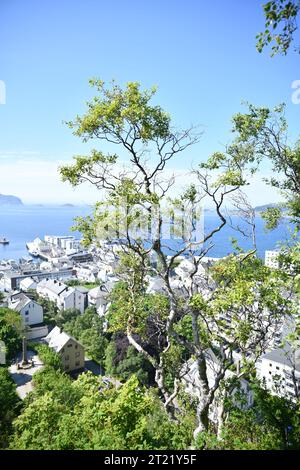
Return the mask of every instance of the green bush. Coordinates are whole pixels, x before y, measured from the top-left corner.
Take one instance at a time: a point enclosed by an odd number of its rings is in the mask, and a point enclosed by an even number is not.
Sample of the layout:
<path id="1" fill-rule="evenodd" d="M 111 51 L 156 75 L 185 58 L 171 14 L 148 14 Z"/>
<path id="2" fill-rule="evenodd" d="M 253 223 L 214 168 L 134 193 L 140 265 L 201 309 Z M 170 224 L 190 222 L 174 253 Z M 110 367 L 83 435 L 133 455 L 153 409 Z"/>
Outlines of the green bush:
<path id="1" fill-rule="evenodd" d="M 18 396 L 16 392 L 16 386 L 11 377 L 6 367 L 0 366 L 0 448 L 6 448 L 8 444 L 9 438 L 12 431 L 12 423 L 18 414 L 21 408 L 21 401 Z"/>
<path id="2" fill-rule="evenodd" d="M 34 349 L 38 352 L 39 357 L 44 364 L 52 367 L 56 370 L 62 370 L 62 366 L 60 356 L 46 345 L 44 344 L 36 344 Z"/>

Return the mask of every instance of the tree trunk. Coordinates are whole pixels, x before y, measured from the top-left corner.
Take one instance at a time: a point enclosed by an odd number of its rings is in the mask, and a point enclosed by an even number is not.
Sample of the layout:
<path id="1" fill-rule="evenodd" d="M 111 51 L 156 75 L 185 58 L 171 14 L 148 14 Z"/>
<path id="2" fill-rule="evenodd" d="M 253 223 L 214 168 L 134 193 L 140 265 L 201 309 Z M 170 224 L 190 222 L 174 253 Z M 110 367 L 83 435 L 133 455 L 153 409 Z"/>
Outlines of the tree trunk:
<path id="1" fill-rule="evenodd" d="M 165 388 L 165 376 L 163 368 L 158 366 L 156 369 L 155 374 L 155 381 L 158 387 L 164 398 L 164 402 L 167 402 L 169 395 Z"/>
<path id="2" fill-rule="evenodd" d="M 194 431 L 193 435 L 195 440 L 197 438 L 200 433 L 209 431 L 208 430 L 209 424 L 208 412 L 209 414 L 209 405 L 206 400 L 200 399 L 199 397 L 199 403 L 197 407 L 197 419 L 198 423 L 197 427 Z"/>
<path id="3" fill-rule="evenodd" d="M 222 440 L 222 433 L 224 424 L 225 414 L 224 400 L 222 398 L 221 401 L 218 406 L 217 411 L 217 438 L 219 441 Z"/>

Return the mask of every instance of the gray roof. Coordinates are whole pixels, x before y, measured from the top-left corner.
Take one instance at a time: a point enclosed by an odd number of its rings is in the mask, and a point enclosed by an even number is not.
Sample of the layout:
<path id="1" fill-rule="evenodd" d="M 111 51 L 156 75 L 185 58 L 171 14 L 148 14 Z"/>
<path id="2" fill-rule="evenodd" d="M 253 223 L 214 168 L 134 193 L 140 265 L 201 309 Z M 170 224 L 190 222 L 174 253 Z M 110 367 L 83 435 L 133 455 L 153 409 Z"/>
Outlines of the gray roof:
<path id="1" fill-rule="evenodd" d="M 84 347 L 77 340 L 66 333 L 60 330 L 60 328 L 56 326 L 51 331 L 47 336 L 45 339 L 49 346 L 51 348 L 57 352 L 61 351 L 61 350 L 70 340 L 76 343 L 81 347 Z"/>
<path id="2" fill-rule="evenodd" d="M 32 300 L 23 293 L 19 293 L 12 296 L 11 297 L 11 302 L 13 302 L 14 303 L 10 304 L 10 308 L 18 312 L 20 312 L 26 305 L 32 301 Z"/>
<path id="3" fill-rule="evenodd" d="M 59 295 L 68 288 L 68 286 L 61 282 L 56 280 L 50 279 L 43 279 L 39 284 L 46 288 L 50 290 L 54 293 L 58 295 Z"/>
<path id="4" fill-rule="evenodd" d="M 300 372 L 300 350 L 293 351 L 289 346 L 287 346 L 283 349 L 275 349 L 267 353 L 260 358 L 263 359 L 273 361 L 286 366 L 293 368 L 298 371 Z"/>
<path id="5" fill-rule="evenodd" d="M 87 294 L 89 291 L 90 290 L 82 286 L 75 286 L 75 290 L 76 290 L 83 294 Z"/>
<path id="6" fill-rule="evenodd" d="M 93 298 L 106 298 L 109 294 L 108 290 L 104 287 L 106 286 L 97 286 L 89 291 L 89 296 Z"/>

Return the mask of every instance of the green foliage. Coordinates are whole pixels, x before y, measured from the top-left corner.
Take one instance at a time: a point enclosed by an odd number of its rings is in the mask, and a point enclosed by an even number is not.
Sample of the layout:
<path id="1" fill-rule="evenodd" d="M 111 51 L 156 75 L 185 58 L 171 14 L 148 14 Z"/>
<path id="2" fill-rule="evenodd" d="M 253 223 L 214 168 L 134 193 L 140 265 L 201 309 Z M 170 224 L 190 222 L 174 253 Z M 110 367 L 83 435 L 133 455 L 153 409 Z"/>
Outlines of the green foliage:
<path id="1" fill-rule="evenodd" d="M 128 323 L 130 323 L 131 332 L 140 335 L 140 337 L 146 339 L 149 323 L 155 319 L 163 320 L 167 318 L 169 305 L 167 297 L 161 294 L 147 294 L 143 292 L 140 292 L 133 295 L 126 283 L 118 283 L 115 287 L 111 295 L 111 304 L 109 310 L 109 331 L 112 332 L 126 331 Z"/>
<path id="2" fill-rule="evenodd" d="M 213 154 L 202 167 L 212 170 L 227 168 L 226 173 L 231 172 L 235 165 L 243 169 L 244 176 L 248 170 L 250 175 L 257 172 L 262 161 L 269 165 L 274 176 L 265 181 L 270 185 L 279 189 L 284 197 L 285 201 L 281 208 L 285 210 L 284 216 L 290 216 L 292 221 L 299 227 L 300 207 L 300 145 L 298 141 L 293 145 L 288 144 L 287 125 L 284 113 L 285 105 L 279 105 L 272 110 L 268 108 L 255 106 L 248 104 L 248 113 L 239 113 L 233 116 L 233 131 L 236 136 L 232 144 L 228 146 L 226 153 Z M 280 218 L 279 208 L 267 209 L 264 215 L 268 228 L 275 228 Z"/>
<path id="3" fill-rule="evenodd" d="M 265 226 L 267 230 L 272 230 L 278 227 L 282 214 L 281 208 L 277 207 L 270 207 L 272 208 L 267 208 L 261 215 L 262 217 L 266 222 Z"/>
<path id="4" fill-rule="evenodd" d="M 139 82 L 129 82 L 124 90 L 113 81 L 110 87 L 106 87 L 104 81 L 93 79 L 89 84 L 97 90 L 97 95 L 88 105 L 88 110 L 83 117 L 77 116 L 75 120 L 67 123 L 70 128 L 74 130 L 74 134 L 80 137 L 85 141 L 94 138 L 104 139 L 116 144 L 131 145 L 138 140 L 145 144 L 158 139 L 166 139 L 171 136 L 170 123 L 170 117 L 158 106 L 152 106 L 150 102 L 156 91 L 155 87 L 150 90 L 141 91 Z M 105 154 L 93 149 L 90 156 L 76 156 L 74 165 L 61 167 L 60 171 L 63 181 L 69 181 L 74 187 L 89 178 L 95 179 L 95 168 L 102 168 L 107 172 L 114 166 L 117 160 L 117 155 Z M 90 230 L 91 219 L 82 219 L 78 221 L 85 230 L 87 235 Z M 110 189 L 114 189 L 114 184 L 103 185 Z M 122 187 L 126 180 L 120 182 Z M 97 182 L 103 181 L 100 176 Z M 91 238 L 92 232 L 86 238 Z"/>
<path id="5" fill-rule="evenodd" d="M 300 448 L 300 426 L 299 403 L 292 403 L 284 399 L 269 393 L 266 389 L 262 388 L 260 383 L 255 378 L 251 383 L 251 388 L 254 394 L 254 404 L 251 409 L 243 410 L 237 408 L 229 398 L 227 405 L 227 416 L 219 439 L 212 430 L 206 433 L 202 433 L 198 436 L 197 443 L 197 448 L 201 449 L 218 450 L 295 450 Z"/>
<path id="6" fill-rule="evenodd" d="M 56 313 L 55 318 L 55 324 L 61 328 L 67 323 L 73 321 L 71 320 L 76 320 L 81 314 L 80 309 L 71 308 L 67 309 L 60 310 Z"/>
<path id="7" fill-rule="evenodd" d="M 265 47 L 272 44 L 272 51 L 271 55 L 273 56 L 279 53 L 286 55 L 293 41 L 295 33 L 297 29 L 297 16 L 300 10 L 300 4 L 298 0 L 272 0 L 264 4 L 263 7 L 265 18 L 265 30 L 257 35 L 257 51 L 262 52 Z M 297 48 L 300 53 L 300 46 Z"/>
<path id="8" fill-rule="evenodd" d="M 60 169 L 61 176 L 63 181 L 69 181 L 73 186 L 77 186 L 81 181 L 80 175 L 83 173 L 90 173 L 93 171 L 93 167 L 101 163 L 107 165 L 116 163 L 118 157 L 114 155 L 113 156 L 109 155 L 105 156 L 103 153 L 93 149 L 90 156 L 74 156 L 75 163 L 71 166 L 65 166 Z M 72 127 L 71 123 L 69 127 Z M 84 126 L 85 129 L 88 126 Z"/>
<path id="9" fill-rule="evenodd" d="M 184 423 L 181 427 L 170 421 L 156 396 L 139 385 L 137 379 L 133 376 L 119 389 L 109 387 L 98 378 L 89 373 L 80 375 L 77 380 L 65 386 L 72 388 L 77 400 L 66 400 L 67 395 L 63 389 L 64 377 L 60 386 L 51 385 L 51 391 L 47 391 L 43 382 L 39 395 L 32 402 L 28 404 L 23 412 L 14 423 L 15 433 L 11 442 L 11 449 L 43 449 L 47 450 L 56 449 L 128 449 L 132 450 L 151 449 L 186 448 L 191 437 Z"/>
<path id="10" fill-rule="evenodd" d="M 255 410 L 261 421 L 267 424 L 270 428 L 274 430 L 274 435 L 278 436 L 279 448 L 286 449 L 300 449 L 300 406 L 299 399 L 295 404 L 285 399 L 275 395 L 272 395 L 265 389 L 254 382 L 253 387 L 255 395 Z"/>
<path id="11" fill-rule="evenodd" d="M 243 351 L 249 351 L 256 335 L 263 331 L 262 317 L 265 311 L 272 312 L 272 317 L 280 319 L 284 313 L 291 314 L 295 312 L 294 303 L 285 297 L 282 293 L 286 287 L 286 282 L 280 274 L 265 267 L 260 259 L 256 258 L 254 254 L 250 252 L 237 255 L 231 255 L 214 264 L 211 270 L 212 277 L 216 283 L 214 294 L 210 300 L 205 300 L 201 294 L 194 295 L 190 301 L 191 308 L 196 312 L 201 312 L 201 316 L 214 322 L 217 327 L 209 332 L 204 321 L 199 322 L 199 332 L 203 344 L 209 347 L 214 344 L 217 339 L 221 345 L 225 342 L 235 349 L 239 348 Z M 222 315 L 225 312 L 230 315 L 230 326 L 222 320 Z"/>
<path id="12" fill-rule="evenodd" d="M 57 315 L 59 311 L 57 306 L 56 303 L 50 300 L 40 296 L 37 296 L 36 301 L 43 307 L 44 315 L 44 322 L 47 324 L 54 325 L 56 324 L 55 320 Z"/>
<path id="13" fill-rule="evenodd" d="M 128 380 L 133 375 L 135 375 L 141 384 L 149 386 L 152 381 L 153 383 L 153 369 L 150 363 L 131 346 L 126 344 L 125 349 L 125 354 L 123 353 L 121 358 L 118 357 L 116 342 L 113 339 L 108 345 L 105 352 L 105 371 L 106 375 L 118 378 L 124 381 Z"/>
<path id="14" fill-rule="evenodd" d="M 97 90 L 98 96 L 88 103 L 88 111 L 85 116 L 81 118 L 77 116 L 76 121 L 67 123 L 71 129 L 75 129 L 74 134 L 82 137 L 86 140 L 95 136 L 111 133 L 113 129 L 116 136 L 120 139 L 123 133 L 126 132 L 127 126 L 134 126 L 139 132 L 139 136 L 144 142 L 157 136 L 162 138 L 168 136 L 170 119 L 169 115 L 162 110 L 159 106 L 151 106 L 150 101 L 156 91 L 155 86 L 150 90 L 141 91 L 139 82 L 129 82 L 123 91 L 114 81 L 111 88 L 106 88 L 103 81 L 96 79 L 92 79 L 89 84 Z M 95 156 L 98 162 L 103 156 L 99 156 L 96 151 Z M 112 157 L 114 163 L 114 157 Z"/>
<path id="15" fill-rule="evenodd" d="M 64 406 L 74 406 L 81 396 L 80 390 L 73 387 L 73 382 L 71 378 L 59 368 L 56 368 L 51 365 L 47 364 L 40 370 L 33 375 L 33 392 L 26 397 L 26 402 L 28 405 L 38 398 L 44 396 L 47 392 L 51 392 L 54 399 Z"/>
<path id="16" fill-rule="evenodd" d="M 104 319 L 98 316 L 95 308 L 89 306 L 83 314 L 74 316 L 64 323 L 63 324 L 63 330 L 78 340 L 84 347 L 87 355 L 92 359 L 99 363 L 103 362 L 104 359 L 105 349 L 107 345 L 107 340 L 104 333 Z"/>
<path id="17" fill-rule="evenodd" d="M 89 282 L 81 281 L 78 279 L 73 279 L 68 281 L 67 281 L 64 283 L 68 286 L 72 287 L 81 286 L 86 288 L 87 289 L 91 289 L 96 287 L 100 285 L 102 281 L 98 280 L 94 281 L 96 282 Z"/>
<path id="18" fill-rule="evenodd" d="M 35 349 L 37 352 L 41 360 L 44 364 L 49 366 L 55 369 L 56 370 L 61 370 L 62 368 L 60 356 L 46 345 L 44 344 L 35 344 Z"/>
<path id="19" fill-rule="evenodd" d="M 20 350 L 21 346 L 21 337 L 23 329 L 21 317 L 18 313 L 13 310 L 6 308 L 0 307 L 0 340 L 4 342 L 6 350 L 6 355 L 7 359 L 11 359 Z"/>
<path id="20" fill-rule="evenodd" d="M 217 438 L 216 434 L 212 430 L 206 433 L 202 433 L 198 436 L 196 444 L 196 449 L 207 450 L 276 450 L 280 449 L 280 437 L 275 429 L 263 422 L 259 422 L 253 410 L 242 411 L 236 410 L 230 414 L 223 428 L 221 438 Z"/>
<path id="21" fill-rule="evenodd" d="M 8 444 L 9 438 L 12 431 L 12 423 L 18 414 L 21 408 L 21 402 L 16 392 L 16 387 L 8 371 L 4 366 L 0 366 L 0 448 L 6 448 Z"/>

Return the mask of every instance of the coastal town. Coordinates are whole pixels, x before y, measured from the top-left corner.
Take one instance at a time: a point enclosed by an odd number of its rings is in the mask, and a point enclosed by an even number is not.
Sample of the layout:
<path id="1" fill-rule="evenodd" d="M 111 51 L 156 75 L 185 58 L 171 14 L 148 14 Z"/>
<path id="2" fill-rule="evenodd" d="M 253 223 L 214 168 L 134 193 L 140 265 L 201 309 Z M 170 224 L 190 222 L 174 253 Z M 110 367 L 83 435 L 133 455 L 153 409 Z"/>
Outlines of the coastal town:
<path id="1" fill-rule="evenodd" d="M 91 362 L 85 355 L 84 346 L 76 339 L 64 332 L 57 326 L 47 324 L 44 320 L 45 311 L 42 305 L 42 299 L 52 302 L 59 311 L 74 309 L 83 314 L 88 307 L 96 308 L 97 315 L 105 319 L 110 303 L 110 295 L 119 278 L 115 271 L 121 249 L 117 244 L 111 245 L 105 243 L 100 247 L 95 245 L 86 250 L 74 236 L 54 236 L 46 235 L 43 241 L 39 238 L 27 243 L 28 256 L 19 260 L 0 260 L 0 291 L 3 295 L 1 305 L 17 312 L 22 321 L 26 342 L 41 342 L 59 354 L 65 373 L 78 373 L 88 370 L 84 361 Z M 256 363 L 257 373 L 270 392 L 295 401 L 300 391 L 300 351 L 292 351 L 288 343 L 282 348 L 282 342 L 296 329 L 296 320 L 290 318 L 276 325 L 276 331 L 271 331 L 267 349 L 258 359 Z M 193 264 L 186 256 L 180 256 L 171 281 L 172 285 L 183 298 Z M 18 392 L 23 399 L 31 389 L 30 382 L 23 383 L 21 379 L 25 371 L 17 365 L 22 351 L 16 351 L 16 362 L 10 366 L 12 377 L 16 381 Z M 182 382 L 192 396 L 198 379 L 196 365 L 190 362 L 185 365 L 186 371 L 182 377 Z M 202 257 L 195 278 L 200 291 L 207 274 L 207 268 L 220 260 L 216 258 Z M 164 293 L 164 284 L 159 276 L 148 277 L 147 294 Z M 275 270 L 279 268 L 279 250 L 270 250 L 265 252 L 265 266 Z M 214 375 L 218 367 L 218 360 L 211 349 L 206 352 L 210 366 L 208 373 L 209 380 L 214 381 Z M 239 383 L 247 397 L 246 407 L 250 408 L 253 402 L 252 392 L 246 379 L 242 378 Z M 229 369 L 225 378 L 239 376 L 239 364 L 242 356 L 237 349 L 234 354 L 235 371 Z M 212 410 L 210 419 L 217 419 L 216 409 Z M 42 362 L 37 356 L 34 361 L 40 365 L 34 372 L 40 369 Z M 226 314 L 223 319 L 230 324 L 230 315 Z M 104 367 L 100 363 L 100 369 L 104 376 Z M 26 365 L 26 375 L 30 368 Z"/>
<path id="2" fill-rule="evenodd" d="M 163 464 L 210 466 L 216 457 L 241 465 L 248 455 L 269 459 L 273 451 L 300 450 L 300 145 L 299 124 L 300 96 L 299 63 L 300 41 L 300 0 L 223 1 L 206 2 L 202 0 L 152 2 L 90 1 L 0 1 L 1 28 L 0 133 L 0 450 L 2 467 L 10 465 L 19 454 L 21 466 L 45 455 L 55 464 L 72 455 L 89 463 L 92 454 L 97 464 L 136 466 Z M 290 452 L 276 453 L 285 465 Z"/>

